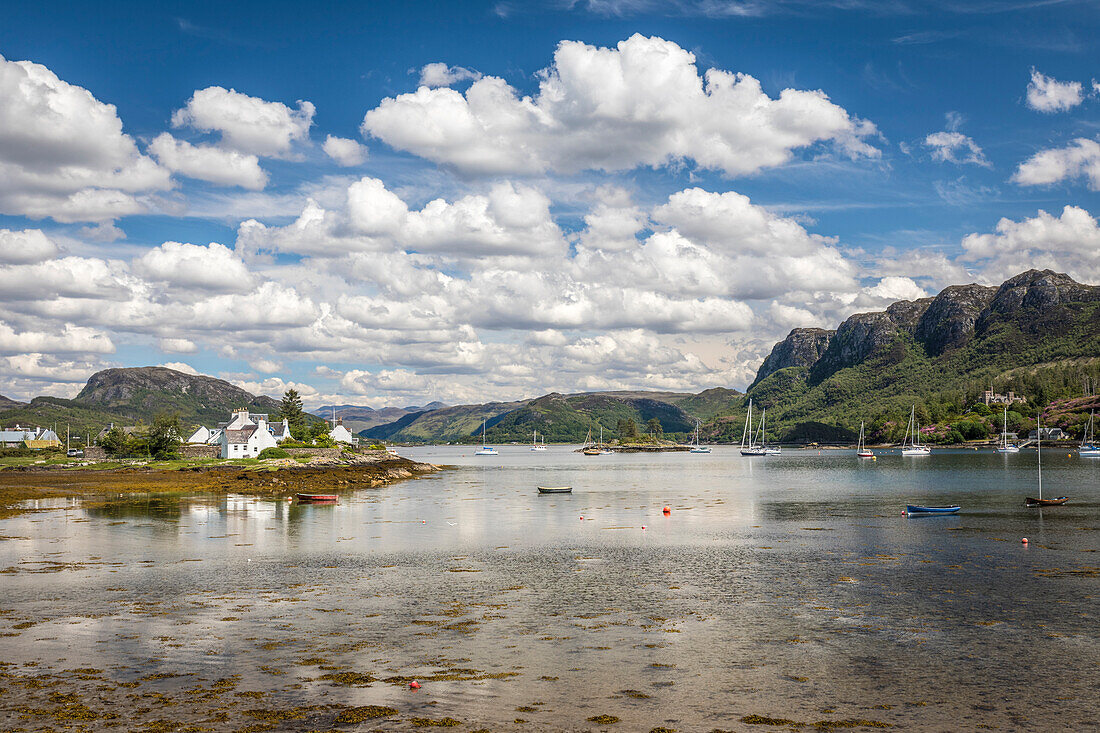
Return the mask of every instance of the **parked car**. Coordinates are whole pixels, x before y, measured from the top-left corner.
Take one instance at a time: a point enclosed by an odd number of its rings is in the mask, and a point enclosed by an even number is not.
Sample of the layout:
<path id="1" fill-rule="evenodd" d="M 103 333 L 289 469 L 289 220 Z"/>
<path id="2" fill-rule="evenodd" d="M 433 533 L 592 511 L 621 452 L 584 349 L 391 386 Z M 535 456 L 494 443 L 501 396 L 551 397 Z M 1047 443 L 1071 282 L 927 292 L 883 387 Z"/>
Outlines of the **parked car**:
<path id="1" fill-rule="evenodd" d="M 67 452 L 67 457 L 73 458 L 74 457 L 84 457 L 84 453 L 82 449 L 70 448 Z"/>

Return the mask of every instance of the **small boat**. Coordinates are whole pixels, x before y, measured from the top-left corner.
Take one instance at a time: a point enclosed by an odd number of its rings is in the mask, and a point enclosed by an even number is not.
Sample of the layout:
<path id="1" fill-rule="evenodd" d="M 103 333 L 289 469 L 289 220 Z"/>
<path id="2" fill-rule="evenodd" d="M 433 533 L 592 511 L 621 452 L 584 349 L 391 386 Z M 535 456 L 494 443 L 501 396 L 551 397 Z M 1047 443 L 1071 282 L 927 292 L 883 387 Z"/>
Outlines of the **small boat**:
<path id="1" fill-rule="evenodd" d="M 482 433 L 482 445 L 480 449 L 473 454 L 476 456 L 495 456 L 499 455 L 496 449 L 486 444 L 485 436 L 486 426 L 485 420 L 483 420 Z"/>
<path id="2" fill-rule="evenodd" d="M 301 503 L 334 503 L 338 502 L 338 495 L 334 494 L 319 494 L 297 493 L 297 500 Z"/>
<path id="3" fill-rule="evenodd" d="M 540 443 L 538 441 L 537 431 L 533 431 L 533 436 L 532 447 L 529 449 L 532 451 L 546 451 L 547 447 L 544 442 Z"/>
<path id="4" fill-rule="evenodd" d="M 600 430 L 599 447 L 599 455 L 612 455 L 613 451 L 609 449 L 603 441 L 603 429 L 601 424 Z"/>
<path id="5" fill-rule="evenodd" d="M 943 506 L 935 506 L 907 505 L 906 510 L 906 514 L 953 514 L 959 512 L 961 508 L 959 505 Z"/>
<path id="6" fill-rule="evenodd" d="M 862 420 L 857 445 L 857 457 L 864 459 L 875 459 L 876 457 L 873 452 L 866 448 L 865 441 L 865 424 Z"/>
<path id="7" fill-rule="evenodd" d="M 1079 449 L 1079 456 L 1084 457 L 1100 457 L 1100 446 L 1095 442 L 1094 425 L 1094 411 L 1090 413 L 1090 417 L 1085 429 Z"/>
<path id="8" fill-rule="evenodd" d="M 907 426 L 907 431 L 903 443 L 901 453 L 904 456 L 928 456 L 931 452 L 929 447 L 924 445 L 919 442 L 919 425 L 915 418 L 915 405 L 912 407 L 910 420 Z"/>
<path id="9" fill-rule="evenodd" d="M 696 419 L 696 427 L 692 439 L 689 443 L 690 446 L 689 453 L 704 454 L 710 454 L 712 451 L 710 447 L 701 445 L 700 440 L 701 421 Z"/>
<path id="10" fill-rule="evenodd" d="M 1009 434 L 1007 430 L 1007 405 L 1004 409 L 1004 418 L 1001 442 L 996 449 L 997 453 L 1011 454 L 1020 453 L 1020 447 L 1014 443 L 1009 443 L 1008 438 Z"/>
<path id="11" fill-rule="evenodd" d="M 586 456 L 598 456 L 603 454 L 602 452 L 592 440 L 591 429 L 589 429 L 581 450 L 582 454 Z"/>
<path id="12" fill-rule="evenodd" d="M 540 494 L 566 494 L 572 492 L 572 486 L 554 487 L 548 487 L 538 486 L 537 489 Z"/>
<path id="13" fill-rule="evenodd" d="M 1029 507 L 1054 506 L 1059 506 L 1068 502 L 1068 497 L 1064 496 L 1054 499 L 1039 499 L 1029 497 L 1025 498 L 1025 505 Z"/>
<path id="14" fill-rule="evenodd" d="M 1068 496 L 1062 496 L 1055 499 L 1042 499 L 1041 442 L 1041 426 L 1039 417 L 1037 415 L 1037 423 L 1036 438 L 1038 465 L 1037 471 L 1038 481 L 1038 498 L 1025 497 L 1025 506 L 1030 507 L 1059 506 L 1064 505 L 1068 500 Z"/>
<path id="15" fill-rule="evenodd" d="M 399 456 L 398 451 L 396 447 L 390 446 L 386 448 L 387 454 L 391 456 Z"/>

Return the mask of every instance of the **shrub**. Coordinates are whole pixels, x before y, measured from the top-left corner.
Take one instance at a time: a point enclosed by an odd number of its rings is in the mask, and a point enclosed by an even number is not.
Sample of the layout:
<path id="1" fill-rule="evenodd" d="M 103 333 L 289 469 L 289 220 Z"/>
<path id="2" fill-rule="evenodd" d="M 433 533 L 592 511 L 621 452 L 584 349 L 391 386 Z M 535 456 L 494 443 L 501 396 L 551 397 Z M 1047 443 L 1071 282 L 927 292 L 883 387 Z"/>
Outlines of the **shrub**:
<path id="1" fill-rule="evenodd" d="M 291 455 L 281 448 L 275 447 L 268 447 L 261 451 L 258 456 L 259 459 L 268 459 L 289 458 Z"/>

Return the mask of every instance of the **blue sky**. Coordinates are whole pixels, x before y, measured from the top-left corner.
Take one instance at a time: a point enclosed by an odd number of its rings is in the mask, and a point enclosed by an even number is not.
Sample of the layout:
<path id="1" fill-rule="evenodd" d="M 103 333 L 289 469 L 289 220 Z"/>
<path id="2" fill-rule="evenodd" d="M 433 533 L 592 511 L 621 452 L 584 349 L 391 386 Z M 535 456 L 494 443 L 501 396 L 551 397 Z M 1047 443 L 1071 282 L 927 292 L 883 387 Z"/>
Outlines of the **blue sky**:
<path id="1" fill-rule="evenodd" d="M 845 316 L 962 282 L 994 283 L 1032 266 L 1053 267 L 1090 282 L 1100 281 L 1097 43 L 1100 8 L 1087 2 L 760 2 L 610 0 L 584 3 L 201 3 L 23 4 L 7 9 L 0 31 L 0 175 L 0 383 L 0 393 L 19 398 L 42 393 L 70 395 L 98 368 L 164 363 L 219 376 L 272 395 L 296 384 L 314 404 L 332 399 L 375 405 L 529 397 L 554 389 L 743 387 L 773 342 L 794 326 L 833 326 Z"/>

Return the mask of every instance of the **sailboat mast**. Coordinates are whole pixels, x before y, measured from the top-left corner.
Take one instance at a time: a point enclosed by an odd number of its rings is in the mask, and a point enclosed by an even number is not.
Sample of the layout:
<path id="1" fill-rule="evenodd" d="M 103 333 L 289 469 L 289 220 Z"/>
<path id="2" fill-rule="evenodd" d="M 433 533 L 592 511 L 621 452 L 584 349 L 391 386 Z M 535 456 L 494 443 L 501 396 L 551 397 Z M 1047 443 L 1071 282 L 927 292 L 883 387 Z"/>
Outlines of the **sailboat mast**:
<path id="1" fill-rule="evenodd" d="M 1037 444 L 1038 466 L 1038 490 L 1039 494 L 1038 498 L 1042 501 L 1042 476 L 1041 453 L 1041 421 L 1039 416 L 1037 414 Z"/>
<path id="2" fill-rule="evenodd" d="M 745 448 L 746 435 L 747 437 L 751 424 L 751 420 L 752 400 L 750 400 L 747 413 L 745 426 L 743 432 L 741 444 L 741 448 Z"/>

